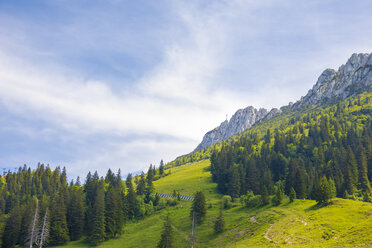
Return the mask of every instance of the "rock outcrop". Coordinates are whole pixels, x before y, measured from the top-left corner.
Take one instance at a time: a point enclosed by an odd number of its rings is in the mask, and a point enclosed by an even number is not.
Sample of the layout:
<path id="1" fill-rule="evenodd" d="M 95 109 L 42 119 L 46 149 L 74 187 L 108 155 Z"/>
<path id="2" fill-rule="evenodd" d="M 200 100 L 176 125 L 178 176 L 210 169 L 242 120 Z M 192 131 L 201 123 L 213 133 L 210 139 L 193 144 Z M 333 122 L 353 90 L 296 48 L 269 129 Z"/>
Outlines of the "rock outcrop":
<path id="1" fill-rule="evenodd" d="M 269 112 L 265 109 L 260 109 L 258 110 L 251 106 L 237 111 L 230 120 L 222 122 L 220 126 L 206 133 L 202 141 L 193 152 L 200 150 L 229 138 L 247 129 L 256 123 L 257 121 L 270 119 L 279 114 L 284 110 L 295 110 L 300 107 L 310 105 L 318 105 L 328 100 L 336 98 L 343 99 L 372 87 L 372 54 L 353 54 L 349 59 L 345 65 L 340 66 L 338 70 L 330 69 L 326 69 L 319 77 L 316 83 L 311 90 L 309 90 L 307 94 L 294 104 L 290 103 L 290 104 L 279 109 L 273 108 Z"/>
<path id="2" fill-rule="evenodd" d="M 317 105 L 330 99 L 336 98 L 343 99 L 357 93 L 362 90 L 364 90 L 372 85 L 372 54 L 353 54 L 349 59 L 345 65 L 340 66 L 338 70 L 330 69 L 326 69 L 319 77 L 316 83 L 308 93 L 292 106 L 295 108 L 305 105 Z"/>
<path id="3" fill-rule="evenodd" d="M 268 113 L 267 109 L 262 108 L 258 110 L 251 106 L 243 109 L 239 109 L 231 118 L 229 121 L 226 120 L 220 124 L 220 126 L 210 131 L 205 134 L 201 143 L 197 147 L 193 152 L 200 150 L 224 140 L 229 138 L 236 134 L 240 133 L 250 127 L 255 123 L 265 117 Z"/>

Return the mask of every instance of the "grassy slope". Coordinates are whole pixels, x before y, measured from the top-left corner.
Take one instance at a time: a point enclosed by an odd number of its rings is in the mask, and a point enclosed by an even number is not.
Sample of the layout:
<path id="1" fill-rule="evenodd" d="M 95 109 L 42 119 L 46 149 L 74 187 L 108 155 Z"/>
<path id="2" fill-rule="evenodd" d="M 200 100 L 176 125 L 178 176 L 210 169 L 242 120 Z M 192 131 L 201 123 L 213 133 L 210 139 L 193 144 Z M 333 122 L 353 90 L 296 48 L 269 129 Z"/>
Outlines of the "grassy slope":
<path id="1" fill-rule="evenodd" d="M 293 203 L 289 204 L 286 198 L 283 204 L 277 207 L 268 206 L 257 209 L 248 209 L 241 207 L 239 203 L 234 203 L 234 208 L 224 211 L 226 231 L 219 235 L 213 233 L 213 222 L 219 211 L 219 201 L 222 196 L 215 191 L 216 185 L 211 182 L 211 176 L 208 170 L 209 161 L 205 160 L 195 163 L 173 168 L 170 175 L 155 182 L 156 192 L 167 193 L 172 193 L 174 189 L 179 190 L 181 194 L 192 195 L 195 191 L 200 190 L 206 194 L 208 205 L 213 206 L 207 210 L 207 219 L 197 227 L 197 238 L 195 247 L 334 247 L 343 247 L 372 246 L 372 204 L 342 199 L 335 199 L 331 205 L 318 209 L 314 201 L 306 200 L 297 200 Z M 156 247 L 162 229 L 164 217 L 169 211 L 175 231 L 175 244 L 177 248 L 190 247 L 191 222 L 189 216 L 191 201 L 181 201 L 179 205 L 159 212 L 136 223 L 128 223 L 125 228 L 125 233 L 119 238 L 107 241 L 97 247 L 111 248 L 118 247 Z M 89 247 L 80 241 L 70 243 L 63 247 Z M 249 221 L 254 216 L 258 222 Z M 273 223 L 270 232 L 266 232 Z M 271 240 L 265 239 L 265 234 Z"/>

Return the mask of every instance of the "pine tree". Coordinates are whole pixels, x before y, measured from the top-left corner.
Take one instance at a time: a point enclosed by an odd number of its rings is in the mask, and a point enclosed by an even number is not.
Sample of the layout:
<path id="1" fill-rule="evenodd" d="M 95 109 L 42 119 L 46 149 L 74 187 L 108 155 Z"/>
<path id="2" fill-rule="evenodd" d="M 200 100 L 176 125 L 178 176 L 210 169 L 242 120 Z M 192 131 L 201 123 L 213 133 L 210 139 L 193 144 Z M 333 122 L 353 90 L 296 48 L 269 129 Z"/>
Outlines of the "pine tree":
<path id="1" fill-rule="evenodd" d="M 146 187 L 146 183 L 144 175 L 144 173 L 142 173 L 139 181 L 137 187 L 137 195 L 144 195 Z"/>
<path id="2" fill-rule="evenodd" d="M 366 192 L 367 195 L 372 193 L 371 186 L 368 177 L 368 172 L 367 161 L 365 153 L 365 150 L 361 147 L 359 147 L 359 170 L 359 180 L 363 192 Z"/>
<path id="3" fill-rule="evenodd" d="M 330 195 L 330 199 L 334 198 L 334 196 L 335 198 L 337 194 L 336 185 L 335 187 L 335 182 L 331 179 L 329 179 L 328 184 L 329 182 Z"/>
<path id="4" fill-rule="evenodd" d="M 157 246 L 159 248 L 170 248 L 174 247 L 174 243 L 173 239 L 174 239 L 173 229 L 171 223 L 171 221 L 168 214 L 164 223 L 163 231 L 161 235 L 161 238 Z"/>
<path id="5" fill-rule="evenodd" d="M 149 168 L 150 169 L 148 169 L 146 181 L 147 181 L 147 185 L 151 187 L 153 183 L 153 182 L 155 167 L 153 168 L 151 164 Z"/>
<path id="6" fill-rule="evenodd" d="M 267 186 L 264 186 L 261 194 L 262 200 L 263 205 L 266 205 L 270 203 L 270 199 L 267 188 L 265 187 Z"/>
<path id="7" fill-rule="evenodd" d="M 132 183 L 128 189 L 128 192 L 125 198 L 125 207 L 127 215 L 127 216 L 129 219 L 133 219 L 135 217 L 136 205 L 136 194 L 133 188 Z"/>
<path id="8" fill-rule="evenodd" d="M 129 188 L 131 187 L 129 186 L 133 186 L 132 181 L 132 175 L 130 172 L 127 176 L 126 180 L 125 184 L 126 182 L 126 187 Z"/>
<path id="9" fill-rule="evenodd" d="M 11 210 L 10 215 L 5 224 L 5 227 L 3 232 L 2 241 L 2 247 L 5 248 L 13 247 L 17 244 L 21 226 L 22 213 L 20 207 L 17 205 Z"/>
<path id="10" fill-rule="evenodd" d="M 164 165 L 163 160 L 160 161 L 159 170 L 159 174 L 160 176 L 164 174 Z"/>
<path id="11" fill-rule="evenodd" d="M 292 186 L 290 190 L 290 196 L 289 194 L 290 200 L 290 202 L 293 202 L 296 198 L 296 193 L 294 189 L 293 188 Z"/>
<path id="12" fill-rule="evenodd" d="M 277 206 L 281 204 L 282 202 L 283 197 L 283 193 L 281 189 L 282 188 L 278 186 L 276 190 L 275 196 L 272 198 L 272 202 L 274 206 Z"/>
<path id="13" fill-rule="evenodd" d="M 192 209 L 190 213 L 190 217 L 193 218 L 194 214 L 195 214 L 196 221 L 199 223 L 202 219 L 203 220 L 206 215 L 206 202 L 204 194 L 200 191 L 199 191 L 195 193 L 194 199 L 192 205 Z"/>
<path id="14" fill-rule="evenodd" d="M 50 210 L 50 234 L 49 243 L 52 245 L 61 245 L 69 241 L 69 237 L 66 216 L 66 211 L 65 204 L 64 195 L 62 190 L 60 190 L 54 194 L 51 205 Z"/>
<path id="15" fill-rule="evenodd" d="M 319 203 L 317 204 L 324 204 L 328 203 L 331 198 L 331 192 L 327 178 L 324 175 L 319 181 L 319 182 L 316 189 L 316 196 L 315 200 Z"/>
<path id="16" fill-rule="evenodd" d="M 104 191 L 104 185 L 103 181 L 99 181 L 97 189 L 92 214 L 92 228 L 87 239 L 91 244 L 96 245 L 97 245 L 103 241 L 104 241 L 105 237 L 105 212 Z"/>
<path id="17" fill-rule="evenodd" d="M 70 201 L 68 205 L 67 212 L 67 220 L 70 238 L 72 241 L 77 240 L 81 238 L 83 234 L 84 222 L 84 212 L 85 208 L 83 191 L 81 187 L 76 186 L 72 186 L 71 188 L 70 186 Z"/>
<path id="18" fill-rule="evenodd" d="M 214 229 L 216 233 L 220 233 L 224 231 L 225 227 L 225 221 L 223 215 L 222 208 L 221 206 L 219 215 L 214 223 Z"/>
<path id="19" fill-rule="evenodd" d="M 120 217 L 116 216 L 117 212 L 120 207 L 120 203 L 114 187 L 113 185 L 110 185 L 106 192 L 105 199 L 105 230 L 106 236 L 107 238 L 111 238 L 115 237 L 118 232 L 118 226 L 117 222 L 117 220 L 118 222 Z"/>

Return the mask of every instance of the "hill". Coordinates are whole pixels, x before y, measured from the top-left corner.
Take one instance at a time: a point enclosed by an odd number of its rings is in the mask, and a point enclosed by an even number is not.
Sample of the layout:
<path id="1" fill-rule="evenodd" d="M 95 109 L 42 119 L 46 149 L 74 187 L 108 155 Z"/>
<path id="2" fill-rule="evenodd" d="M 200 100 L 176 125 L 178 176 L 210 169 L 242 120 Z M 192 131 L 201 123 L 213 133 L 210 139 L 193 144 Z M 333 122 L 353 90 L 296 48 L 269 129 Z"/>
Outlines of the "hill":
<path id="1" fill-rule="evenodd" d="M 260 208 L 246 208 L 238 202 L 232 203 L 233 207 L 224 211 L 227 230 L 220 234 L 215 234 L 213 230 L 213 222 L 219 211 L 219 202 L 223 195 L 216 193 L 216 184 L 212 182 L 211 175 L 208 169 L 210 165 L 208 159 L 198 162 L 171 169 L 171 174 L 156 181 L 155 185 L 158 192 L 171 193 L 174 189 L 178 190 L 183 194 L 191 194 L 197 190 L 202 190 L 206 194 L 208 208 L 206 220 L 197 227 L 195 247 L 363 247 L 372 245 L 372 235 L 370 231 L 372 227 L 372 203 L 367 203 L 336 198 L 329 206 L 319 208 L 314 200 L 297 200 L 293 203 L 289 203 L 289 199 L 285 198 L 282 204 L 274 207 L 270 205 Z M 135 222 L 126 224 L 124 233 L 121 237 L 107 241 L 98 246 L 110 248 L 123 247 L 155 247 L 159 239 L 165 215 L 170 214 L 175 232 L 175 247 L 190 247 L 191 223 L 189 216 L 191 201 L 182 201 L 175 206 L 164 209 L 151 216 Z M 61 247 L 67 248 L 72 247 L 89 247 L 84 243 L 80 241 L 69 243 Z"/>

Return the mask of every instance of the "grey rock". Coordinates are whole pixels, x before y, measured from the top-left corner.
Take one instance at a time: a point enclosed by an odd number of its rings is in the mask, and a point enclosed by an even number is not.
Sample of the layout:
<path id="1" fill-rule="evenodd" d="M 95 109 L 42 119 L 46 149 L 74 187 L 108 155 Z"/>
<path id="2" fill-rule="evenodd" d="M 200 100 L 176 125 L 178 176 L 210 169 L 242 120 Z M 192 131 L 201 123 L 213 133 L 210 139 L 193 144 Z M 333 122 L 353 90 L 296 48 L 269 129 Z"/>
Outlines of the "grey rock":
<path id="1" fill-rule="evenodd" d="M 280 114 L 281 113 L 283 112 L 281 110 L 276 108 L 272 108 L 269 112 L 262 120 L 268 120 Z"/>
<path id="2" fill-rule="evenodd" d="M 317 105 L 329 99 L 336 98 L 343 99 L 357 93 L 359 89 L 364 89 L 367 87 L 372 85 L 372 54 L 364 54 L 353 54 L 349 59 L 345 65 L 340 66 L 338 70 L 330 69 L 326 69 L 319 77 L 316 83 L 309 92 L 291 107 L 295 108 L 308 104 L 313 105 Z"/>
<path id="3" fill-rule="evenodd" d="M 261 108 L 258 110 L 251 106 L 243 109 L 239 109 L 231 118 L 229 121 L 226 120 L 220 124 L 220 126 L 210 131 L 205 134 L 201 143 L 197 147 L 194 151 L 198 151 L 229 138 L 236 134 L 242 132 L 250 127 L 255 123 L 265 117 L 268 113 L 267 109 Z"/>
<path id="4" fill-rule="evenodd" d="M 193 152 L 198 151 L 229 138 L 236 134 L 244 131 L 254 125 L 257 121 L 264 120 L 268 120 L 279 114 L 283 111 L 292 110 L 304 105 L 317 105 L 329 99 L 335 98 L 339 98 L 343 99 L 357 93 L 359 89 L 363 90 L 372 85 L 372 54 L 364 54 L 353 54 L 349 59 L 345 65 L 340 66 L 338 70 L 330 69 L 326 69 L 319 77 L 313 88 L 309 90 L 307 94 L 294 104 L 292 103 L 279 109 L 273 108 L 269 112 L 265 109 L 262 108 L 258 110 L 251 106 L 237 111 L 229 121 L 225 121 L 220 124 L 221 125 L 205 134 L 202 141 Z"/>

